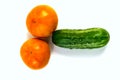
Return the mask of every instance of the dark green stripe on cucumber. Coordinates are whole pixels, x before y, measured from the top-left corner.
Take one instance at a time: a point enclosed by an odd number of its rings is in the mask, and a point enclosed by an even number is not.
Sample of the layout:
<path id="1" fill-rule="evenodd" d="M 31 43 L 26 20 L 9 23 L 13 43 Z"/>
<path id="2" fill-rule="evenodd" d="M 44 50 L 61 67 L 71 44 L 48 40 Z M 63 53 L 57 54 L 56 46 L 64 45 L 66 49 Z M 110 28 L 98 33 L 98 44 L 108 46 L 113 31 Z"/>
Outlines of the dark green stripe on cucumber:
<path id="1" fill-rule="evenodd" d="M 104 46 L 109 42 L 110 36 L 108 32 L 109 31 L 104 30 L 106 29 L 100 28 L 90 28 L 86 29 L 62 29 L 54 31 L 52 35 L 52 42 L 57 46 L 65 48 L 76 49 L 86 49 L 99 48 Z"/>

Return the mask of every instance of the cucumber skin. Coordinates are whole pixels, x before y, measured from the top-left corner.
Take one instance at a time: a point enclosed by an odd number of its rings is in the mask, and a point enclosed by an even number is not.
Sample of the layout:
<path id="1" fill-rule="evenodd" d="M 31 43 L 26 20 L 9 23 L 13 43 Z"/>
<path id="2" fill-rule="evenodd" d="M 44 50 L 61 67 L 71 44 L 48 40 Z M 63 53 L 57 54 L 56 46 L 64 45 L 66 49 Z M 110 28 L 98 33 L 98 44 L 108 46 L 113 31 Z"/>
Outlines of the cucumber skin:
<path id="1" fill-rule="evenodd" d="M 106 29 L 100 28 L 96 27 L 98 28 L 79 29 L 62 29 L 54 31 L 52 35 L 52 42 L 57 46 L 65 48 L 76 49 L 88 49 L 99 48 L 104 46 L 108 43 L 110 39 L 110 35 L 109 35 L 108 31 L 104 30 Z"/>

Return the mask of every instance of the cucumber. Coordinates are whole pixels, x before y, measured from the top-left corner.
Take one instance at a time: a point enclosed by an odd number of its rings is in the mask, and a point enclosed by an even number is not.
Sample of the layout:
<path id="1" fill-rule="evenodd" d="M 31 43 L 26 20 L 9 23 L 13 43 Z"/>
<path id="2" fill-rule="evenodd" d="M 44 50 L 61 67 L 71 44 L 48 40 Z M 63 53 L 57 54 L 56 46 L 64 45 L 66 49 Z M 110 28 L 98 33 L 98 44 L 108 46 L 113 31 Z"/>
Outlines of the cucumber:
<path id="1" fill-rule="evenodd" d="M 110 39 L 110 35 L 109 35 L 108 31 L 102 28 L 94 27 L 96 28 L 81 29 L 62 29 L 54 31 L 52 35 L 52 42 L 57 46 L 65 48 L 76 49 L 88 49 L 99 48 L 104 46 L 108 43 Z"/>

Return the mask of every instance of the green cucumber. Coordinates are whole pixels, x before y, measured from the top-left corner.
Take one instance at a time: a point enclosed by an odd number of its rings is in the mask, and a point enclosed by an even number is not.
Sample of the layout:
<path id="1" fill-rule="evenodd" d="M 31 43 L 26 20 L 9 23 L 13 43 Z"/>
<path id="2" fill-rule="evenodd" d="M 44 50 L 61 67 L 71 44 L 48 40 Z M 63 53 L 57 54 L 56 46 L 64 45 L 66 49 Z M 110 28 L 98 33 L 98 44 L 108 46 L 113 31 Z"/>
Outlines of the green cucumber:
<path id="1" fill-rule="evenodd" d="M 106 30 L 102 28 L 90 28 L 86 29 L 62 29 L 54 31 L 52 35 L 52 42 L 57 46 L 65 48 L 76 49 L 86 49 L 99 48 L 104 46 L 109 42 L 110 36 L 107 30 Z"/>

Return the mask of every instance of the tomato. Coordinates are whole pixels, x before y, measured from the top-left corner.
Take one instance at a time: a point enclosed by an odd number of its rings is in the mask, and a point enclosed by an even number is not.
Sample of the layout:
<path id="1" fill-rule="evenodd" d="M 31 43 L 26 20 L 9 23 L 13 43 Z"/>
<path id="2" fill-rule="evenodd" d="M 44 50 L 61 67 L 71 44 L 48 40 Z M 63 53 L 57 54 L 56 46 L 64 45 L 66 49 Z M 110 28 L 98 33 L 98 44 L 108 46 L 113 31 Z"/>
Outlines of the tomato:
<path id="1" fill-rule="evenodd" d="M 27 28 L 30 33 L 34 36 L 39 37 L 47 37 L 51 35 L 54 30 L 55 32 L 55 30 L 57 27 L 58 21 L 58 17 L 56 11 L 51 7 L 47 5 L 39 5 L 35 7 L 28 13 L 28 15 L 26 21 Z"/>
<path id="2" fill-rule="evenodd" d="M 50 49 L 48 43 L 47 43 L 44 41 L 33 38 L 30 39 L 24 42 L 20 49 L 20 55 L 23 61 L 26 65 L 32 69 L 40 69 L 44 67 L 48 64 L 50 56 Z"/>

